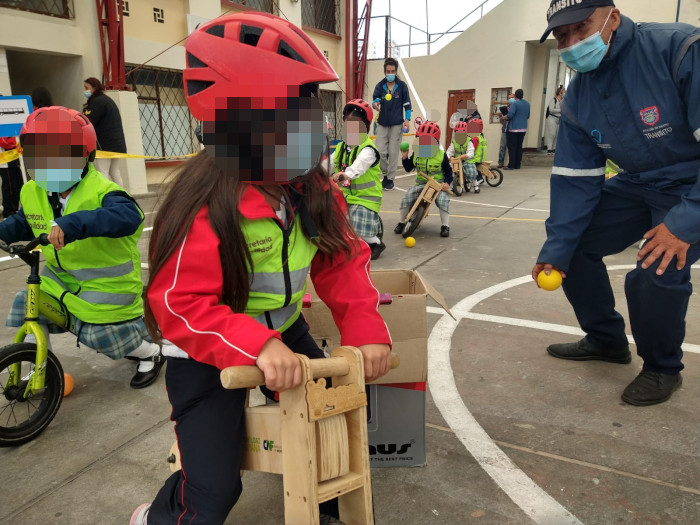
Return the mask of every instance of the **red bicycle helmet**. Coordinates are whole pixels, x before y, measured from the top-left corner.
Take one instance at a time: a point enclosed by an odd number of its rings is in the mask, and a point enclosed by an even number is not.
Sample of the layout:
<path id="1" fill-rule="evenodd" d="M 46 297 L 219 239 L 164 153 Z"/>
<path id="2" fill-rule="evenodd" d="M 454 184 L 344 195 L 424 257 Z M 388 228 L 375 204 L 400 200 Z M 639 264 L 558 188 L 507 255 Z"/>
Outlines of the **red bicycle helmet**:
<path id="1" fill-rule="evenodd" d="M 48 139 L 40 143 L 47 144 L 83 146 L 83 157 L 88 157 L 97 147 L 97 142 L 95 130 L 92 124 L 85 115 L 75 110 L 59 106 L 50 106 L 35 110 L 26 120 L 20 132 L 20 144 L 25 135 L 45 135 Z"/>
<path id="2" fill-rule="evenodd" d="M 467 131 L 467 123 L 464 121 L 459 120 L 461 121 L 457 122 L 454 128 L 454 132 L 457 133 L 466 133 Z"/>
<path id="3" fill-rule="evenodd" d="M 356 108 L 363 112 L 364 112 L 367 123 L 372 122 L 373 115 L 373 111 L 370 105 L 365 101 L 361 99 L 353 99 L 348 102 L 345 106 L 343 110 L 343 116 L 344 116 L 353 109 Z"/>
<path id="4" fill-rule="evenodd" d="M 246 98 L 255 100 L 256 107 L 262 109 L 276 109 L 280 107 L 280 100 L 300 95 L 294 86 L 332 82 L 339 78 L 327 60 L 310 38 L 290 22 L 271 14 L 245 12 L 220 17 L 198 27 L 188 38 L 185 45 L 187 65 L 183 72 L 187 103 L 193 116 L 199 120 L 215 120 L 214 111 L 226 98 Z"/>
<path id="5" fill-rule="evenodd" d="M 469 120 L 466 124 L 466 128 L 468 133 L 480 134 L 483 130 L 483 123 L 482 119 L 476 118 L 475 119 Z"/>
<path id="6" fill-rule="evenodd" d="M 441 135 L 441 131 L 439 127 L 436 122 L 427 121 L 420 125 L 416 132 L 416 136 L 420 137 L 424 135 L 428 135 L 433 137 L 439 142 Z"/>

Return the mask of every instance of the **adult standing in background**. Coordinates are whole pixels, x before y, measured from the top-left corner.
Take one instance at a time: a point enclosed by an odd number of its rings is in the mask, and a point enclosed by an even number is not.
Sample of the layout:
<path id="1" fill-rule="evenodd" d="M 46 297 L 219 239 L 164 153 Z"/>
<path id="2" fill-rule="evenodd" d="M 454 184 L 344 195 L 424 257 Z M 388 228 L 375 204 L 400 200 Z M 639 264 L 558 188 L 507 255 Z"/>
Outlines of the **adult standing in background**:
<path id="1" fill-rule="evenodd" d="M 104 93 L 104 87 L 98 79 L 91 77 L 84 81 L 84 94 L 88 99 L 83 108 L 83 112 L 94 126 L 97 136 L 98 149 L 104 151 L 126 153 L 126 146 L 120 113 L 116 103 Z M 119 168 L 119 159 L 95 158 L 94 165 L 100 173 L 120 186 L 124 187 Z"/>
<path id="2" fill-rule="evenodd" d="M 505 118 L 510 108 L 510 105 L 499 106 L 499 120 L 502 126 L 502 131 L 499 149 L 498 168 L 503 168 L 505 161 L 507 149 L 507 138 L 508 122 L 506 118 Z M 509 93 L 508 98 L 509 100 L 515 97 L 514 93 Z"/>
<path id="3" fill-rule="evenodd" d="M 384 63 L 384 69 L 385 77 L 375 87 L 373 95 L 373 108 L 379 112 L 375 142 L 380 154 L 380 168 L 383 175 L 382 186 L 384 190 L 393 190 L 403 129 L 408 129 L 411 116 L 411 103 L 408 86 L 396 74 L 398 66 L 397 60 L 393 58 L 387 58 Z"/>
<path id="4" fill-rule="evenodd" d="M 561 114 L 561 104 L 565 91 L 565 87 L 561 86 L 556 91 L 555 97 L 550 102 L 547 109 L 547 113 L 545 133 L 545 142 L 548 154 L 554 154 L 556 148 L 556 144 Z"/>
<path id="5" fill-rule="evenodd" d="M 503 169 L 521 169 L 522 155 L 524 137 L 527 131 L 527 124 L 530 114 L 530 103 L 524 99 L 524 93 L 522 89 L 517 89 L 514 94 L 514 98 L 509 98 L 510 107 L 509 111 L 505 118 L 508 120 L 507 142 L 507 146 L 509 157 L 509 164 Z"/>

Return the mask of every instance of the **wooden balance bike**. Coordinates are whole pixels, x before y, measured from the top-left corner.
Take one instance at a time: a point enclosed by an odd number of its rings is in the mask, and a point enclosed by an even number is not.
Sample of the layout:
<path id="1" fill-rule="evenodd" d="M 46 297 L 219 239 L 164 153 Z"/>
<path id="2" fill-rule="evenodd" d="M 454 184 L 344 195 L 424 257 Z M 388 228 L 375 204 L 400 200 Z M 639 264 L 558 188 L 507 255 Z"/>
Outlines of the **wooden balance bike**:
<path id="1" fill-rule="evenodd" d="M 296 388 L 279 393 L 279 404 L 246 408 L 246 437 L 241 469 L 279 474 L 283 475 L 285 524 L 319 524 L 319 504 L 337 497 L 339 501 L 340 518 L 346 525 L 370 525 L 374 523 L 370 474 L 363 358 L 359 349 L 350 347 L 339 347 L 331 352 L 331 357 L 326 359 L 311 359 L 298 354 L 302 367 L 302 383 Z M 222 385 L 228 389 L 249 388 L 265 384 L 262 371 L 254 366 L 238 366 L 221 370 Z M 168 459 L 174 472 L 179 469 L 179 452 L 175 442 Z M 392 368 L 398 367 L 398 356 L 392 356 Z M 333 387 L 328 387 L 325 378 L 332 378 Z"/>
<path id="2" fill-rule="evenodd" d="M 411 236 L 419 226 L 423 220 L 428 214 L 430 207 L 434 202 L 442 189 L 442 183 L 435 181 L 433 177 L 421 172 L 421 175 L 427 179 L 427 182 L 407 215 L 402 233 L 403 239 Z"/>

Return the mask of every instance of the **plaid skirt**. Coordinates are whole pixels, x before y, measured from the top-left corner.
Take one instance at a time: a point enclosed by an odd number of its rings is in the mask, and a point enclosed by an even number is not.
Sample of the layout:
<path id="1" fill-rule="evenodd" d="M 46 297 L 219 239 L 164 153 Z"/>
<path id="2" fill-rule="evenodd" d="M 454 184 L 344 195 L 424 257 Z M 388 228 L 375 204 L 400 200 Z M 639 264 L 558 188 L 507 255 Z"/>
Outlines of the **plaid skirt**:
<path id="1" fill-rule="evenodd" d="M 401 202 L 400 208 L 411 208 L 414 204 L 424 187 L 424 184 L 417 184 L 408 189 Z M 439 209 L 449 213 L 449 205 L 450 201 L 448 192 L 440 191 L 436 199 L 436 203 Z"/>
<path id="2" fill-rule="evenodd" d="M 145 325 L 143 317 L 115 324 L 94 324 L 83 322 L 70 313 L 72 331 L 77 337 L 79 342 L 90 348 L 115 360 L 122 358 L 139 347 L 144 340 L 152 342 Z M 14 300 L 6 321 L 6 327 L 18 327 L 23 324 L 26 313 L 26 289 L 17 293 Z M 40 314 L 39 322 L 48 328 L 49 333 L 65 333 L 67 330 L 51 322 Z"/>
<path id="3" fill-rule="evenodd" d="M 463 161 L 462 164 L 464 173 L 467 181 L 474 181 L 477 179 L 478 173 L 476 164 Z"/>
<path id="4" fill-rule="evenodd" d="M 348 214 L 352 224 L 357 234 L 361 237 L 372 237 L 381 235 L 381 223 L 379 214 L 361 205 L 355 204 L 348 205 Z"/>

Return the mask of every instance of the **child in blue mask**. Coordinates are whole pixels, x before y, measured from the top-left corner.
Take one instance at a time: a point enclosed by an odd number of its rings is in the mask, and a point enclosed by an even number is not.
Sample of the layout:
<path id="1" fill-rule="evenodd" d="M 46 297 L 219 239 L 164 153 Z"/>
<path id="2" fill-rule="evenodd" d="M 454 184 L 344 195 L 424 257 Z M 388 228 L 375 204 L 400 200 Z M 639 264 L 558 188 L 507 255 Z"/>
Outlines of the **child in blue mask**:
<path id="1" fill-rule="evenodd" d="M 422 124 L 416 132 L 417 142 L 417 153 L 413 153 L 409 159 L 407 151 L 402 151 L 402 164 L 407 173 L 416 169 L 417 173 L 415 185 L 411 187 L 403 198 L 400 207 L 400 221 L 393 230 L 397 235 L 402 233 L 408 213 L 423 189 L 427 180 L 424 175 L 430 175 L 438 182 L 442 182 L 442 189 L 437 196 L 436 203 L 438 207 L 442 224 L 440 233 L 441 237 L 449 237 L 449 205 L 450 201 L 448 192 L 453 179 L 452 169 L 447 155 L 439 143 L 441 132 L 437 123 L 428 121 Z"/>
<path id="2" fill-rule="evenodd" d="M 24 185 L 20 197 L 22 208 L 0 224 L 0 240 L 9 243 L 30 240 L 42 234 L 48 234 L 49 245 L 41 248 L 46 261 L 42 271 L 41 292 L 51 295 L 62 302 L 70 314 L 69 330 L 75 334 L 81 343 L 113 359 L 126 357 L 140 361 L 136 373 L 131 381 L 132 388 L 143 388 L 155 382 L 162 366 L 161 348 L 150 340 L 143 319 L 141 264 L 137 244 L 142 232 L 144 215 L 134 199 L 122 188 L 99 173 L 92 165 L 96 149 L 96 137 L 94 127 L 82 113 L 62 107 L 55 106 L 38 109 L 29 116 L 20 133 L 21 152 L 30 181 Z M 26 291 L 17 294 L 6 323 L 10 327 L 19 327 L 24 320 Z M 43 318 L 42 327 L 47 334 L 66 331 Z"/>

